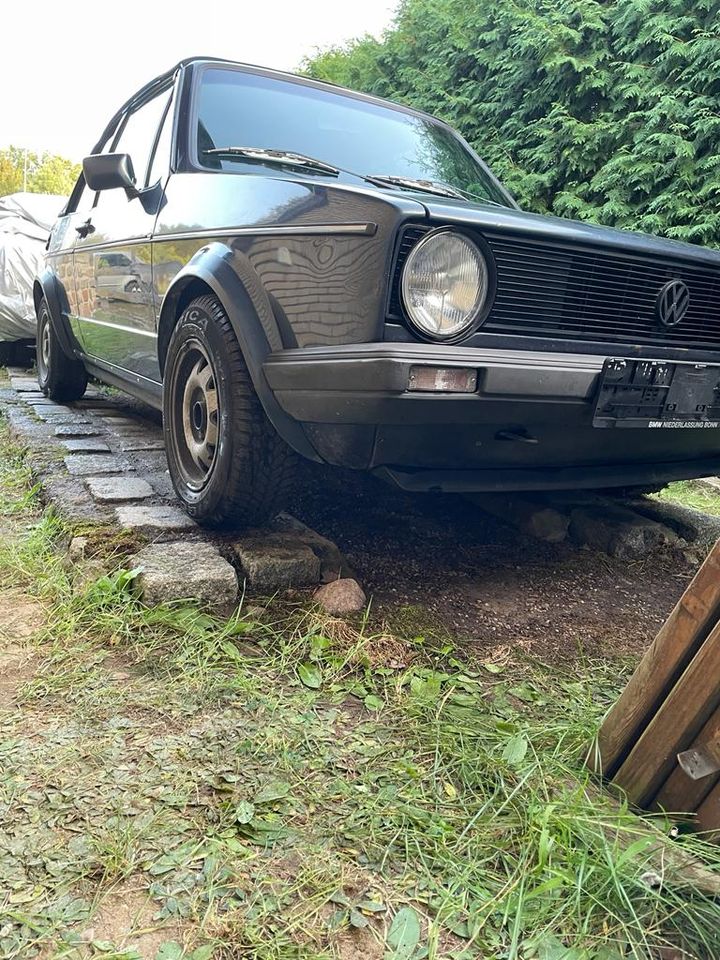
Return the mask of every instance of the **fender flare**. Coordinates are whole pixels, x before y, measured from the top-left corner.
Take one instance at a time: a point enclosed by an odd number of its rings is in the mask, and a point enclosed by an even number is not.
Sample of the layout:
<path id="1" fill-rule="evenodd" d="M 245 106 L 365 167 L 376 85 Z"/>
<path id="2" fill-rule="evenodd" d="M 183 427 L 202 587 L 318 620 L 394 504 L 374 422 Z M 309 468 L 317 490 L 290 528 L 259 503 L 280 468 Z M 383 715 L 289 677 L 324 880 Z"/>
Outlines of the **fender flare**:
<path id="1" fill-rule="evenodd" d="M 62 284 L 52 269 L 46 268 L 34 281 L 33 294 L 36 316 L 38 315 L 41 301 L 45 300 L 48 306 L 51 324 L 64 352 L 70 357 L 78 356 L 82 351 L 73 334 L 69 320 L 70 310 L 66 292 Z"/>
<path id="2" fill-rule="evenodd" d="M 283 411 L 267 381 L 263 369 L 264 362 L 272 352 L 283 348 L 282 338 L 269 298 L 248 258 L 239 251 L 235 251 L 218 241 L 202 247 L 176 275 L 163 298 L 158 321 L 158 361 L 163 374 L 169 340 L 184 303 L 183 295 L 189 286 L 199 280 L 214 293 L 226 312 L 238 341 L 257 395 L 271 424 L 290 447 L 308 459 L 321 463 L 320 458 L 310 443 L 300 423 Z"/>

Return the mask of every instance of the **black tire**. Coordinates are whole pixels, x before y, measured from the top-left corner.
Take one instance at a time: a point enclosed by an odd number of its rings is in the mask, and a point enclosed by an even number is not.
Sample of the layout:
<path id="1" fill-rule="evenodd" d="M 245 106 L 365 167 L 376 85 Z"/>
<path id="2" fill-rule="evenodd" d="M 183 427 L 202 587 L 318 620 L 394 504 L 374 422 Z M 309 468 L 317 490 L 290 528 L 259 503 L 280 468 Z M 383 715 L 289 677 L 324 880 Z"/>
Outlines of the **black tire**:
<path id="1" fill-rule="evenodd" d="M 189 515 L 206 527 L 240 528 L 260 524 L 275 516 L 287 501 L 294 479 L 295 456 L 269 423 L 255 391 L 233 328 L 221 304 L 213 295 L 194 299 L 183 312 L 170 338 L 165 365 L 163 399 L 163 420 L 169 472 L 176 492 Z"/>
<path id="2" fill-rule="evenodd" d="M 56 334 L 50 319 L 49 308 L 44 300 L 38 312 L 37 343 L 36 354 L 39 386 L 44 394 L 52 400 L 63 403 L 79 400 L 84 394 L 88 383 L 88 375 L 81 361 L 65 352 Z"/>

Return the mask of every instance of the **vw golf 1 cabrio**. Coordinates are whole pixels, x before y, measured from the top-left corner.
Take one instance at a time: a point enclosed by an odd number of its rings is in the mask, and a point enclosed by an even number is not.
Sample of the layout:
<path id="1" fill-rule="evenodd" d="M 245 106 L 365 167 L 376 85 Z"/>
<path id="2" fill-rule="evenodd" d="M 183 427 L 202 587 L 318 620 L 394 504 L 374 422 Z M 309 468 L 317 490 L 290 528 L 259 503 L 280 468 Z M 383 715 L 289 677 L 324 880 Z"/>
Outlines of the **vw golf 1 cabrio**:
<path id="1" fill-rule="evenodd" d="M 162 409 L 170 475 L 188 513 L 207 525 L 241 525 L 261 521 L 280 507 L 294 476 L 294 456 L 375 473 L 410 490 L 482 491 L 651 485 L 720 471 L 720 254 L 690 245 L 523 212 L 467 143 L 446 124 L 410 108 L 293 75 L 209 58 L 192 58 L 147 84 L 111 117 L 50 237 L 46 271 L 35 281 L 39 385 L 53 400 L 77 400 L 91 374 Z"/>

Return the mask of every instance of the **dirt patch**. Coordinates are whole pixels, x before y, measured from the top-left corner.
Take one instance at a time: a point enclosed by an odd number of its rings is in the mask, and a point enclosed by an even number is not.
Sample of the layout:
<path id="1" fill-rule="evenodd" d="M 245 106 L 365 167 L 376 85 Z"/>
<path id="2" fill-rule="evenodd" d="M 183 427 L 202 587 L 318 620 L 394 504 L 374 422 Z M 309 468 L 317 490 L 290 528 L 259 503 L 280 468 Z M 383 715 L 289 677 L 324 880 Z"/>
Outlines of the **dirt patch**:
<path id="1" fill-rule="evenodd" d="M 442 624 L 449 633 L 483 657 L 495 647 L 507 645 L 549 662 L 577 661 L 587 657 L 641 654 L 694 574 L 694 568 L 675 557 L 658 554 L 645 561 L 629 564 L 564 544 L 548 544 L 532 540 L 460 497 L 441 495 L 407 495 L 368 476 L 330 471 L 317 474 L 291 509 L 302 520 L 339 544 L 371 597 L 373 617 L 402 632 L 402 607 L 423 607 L 429 624 Z"/>
<path id="2" fill-rule="evenodd" d="M 44 611 L 42 605 L 28 598 L 22 590 L 5 590 L 0 593 L 0 656 L 8 643 L 21 643 L 27 641 L 40 629 L 44 622 Z"/>
<path id="3" fill-rule="evenodd" d="M 0 711 L 9 710 L 14 706 L 18 690 L 27 681 L 32 678 L 37 667 L 37 652 L 28 646 L 27 642 L 40 628 L 44 622 L 44 611 L 40 604 L 28 599 L 19 591 L 8 590 L 0 594 Z"/>
<path id="4" fill-rule="evenodd" d="M 148 899 L 147 893 L 136 880 L 121 883 L 112 888 L 104 898 L 92 918 L 92 925 L 82 932 L 82 938 L 89 943 L 94 941 L 109 942 L 118 950 L 134 949 L 145 960 L 154 960 L 161 945 L 168 940 L 182 941 L 182 929 L 176 925 L 158 924 L 153 918 L 158 906 Z"/>
<path id="5" fill-rule="evenodd" d="M 36 669 L 36 655 L 17 645 L 8 645 L 3 648 L 0 654 L 0 712 L 12 709 L 15 704 L 18 691 L 24 683 L 31 679 Z"/>

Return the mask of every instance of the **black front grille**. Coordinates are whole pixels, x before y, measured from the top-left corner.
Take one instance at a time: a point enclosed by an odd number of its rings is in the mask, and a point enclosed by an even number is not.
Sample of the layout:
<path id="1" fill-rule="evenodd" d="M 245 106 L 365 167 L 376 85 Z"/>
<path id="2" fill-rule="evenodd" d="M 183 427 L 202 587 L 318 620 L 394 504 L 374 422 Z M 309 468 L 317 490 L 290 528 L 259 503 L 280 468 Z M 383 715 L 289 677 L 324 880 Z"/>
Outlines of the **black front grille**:
<path id="1" fill-rule="evenodd" d="M 489 332 L 557 339 L 714 349 L 720 347 L 720 269 L 666 258 L 632 255 L 487 232 L 484 236 L 493 253 L 497 276 L 497 289 L 493 307 L 481 329 Z M 656 318 L 657 297 L 664 284 L 673 279 L 682 279 L 690 290 L 690 304 L 684 319 L 675 327 L 665 327 Z M 409 251 L 427 230 L 420 227 L 406 228 L 400 237 L 389 307 L 390 317 L 402 317 L 399 289 L 401 269 Z"/>
<path id="2" fill-rule="evenodd" d="M 483 329 L 517 334 L 585 340 L 614 341 L 675 346 L 720 347 L 720 270 L 667 259 L 620 255 L 547 243 L 487 236 L 495 258 L 497 273 L 497 291 L 494 306 Z M 656 303 L 661 288 L 672 279 L 683 279 L 690 291 L 690 304 L 685 319 L 674 328 L 663 327 L 656 318 Z"/>

